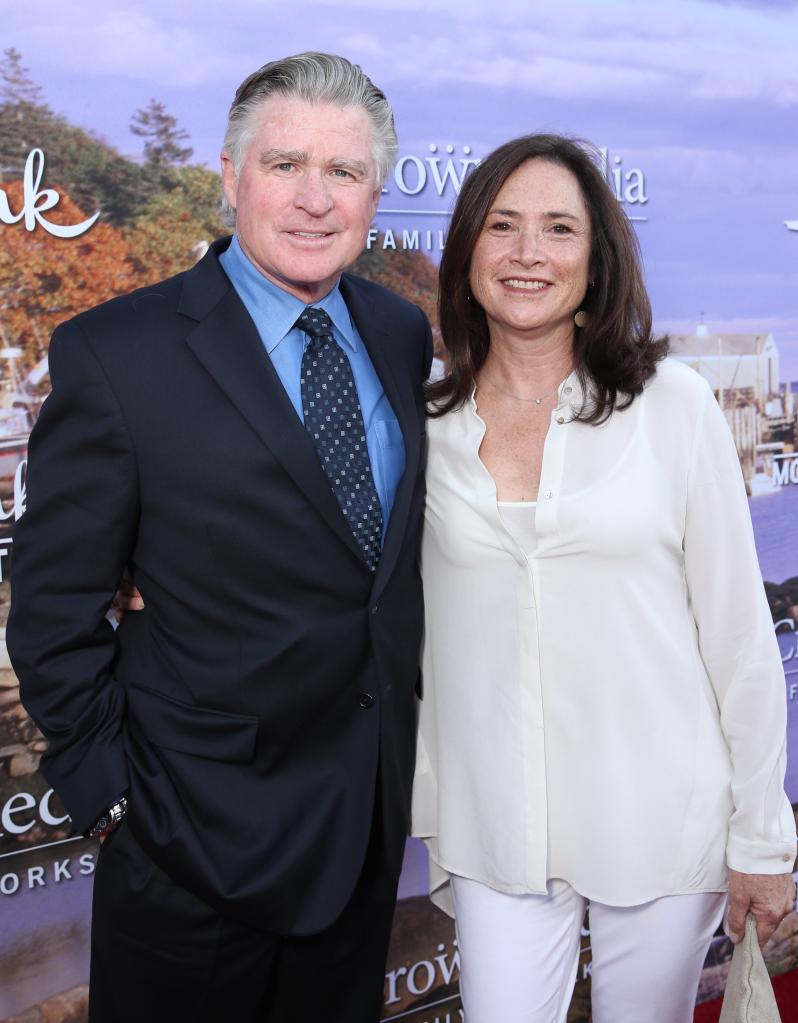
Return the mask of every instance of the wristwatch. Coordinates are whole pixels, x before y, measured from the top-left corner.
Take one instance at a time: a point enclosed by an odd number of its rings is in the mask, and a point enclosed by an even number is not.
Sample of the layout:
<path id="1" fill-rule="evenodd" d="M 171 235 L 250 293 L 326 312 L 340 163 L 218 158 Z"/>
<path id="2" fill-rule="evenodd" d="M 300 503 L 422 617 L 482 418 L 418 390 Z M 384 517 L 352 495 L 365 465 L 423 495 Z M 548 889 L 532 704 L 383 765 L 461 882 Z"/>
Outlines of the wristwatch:
<path id="1" fill-rule="evenodd" d="M 107 836 L 116 829 L 125 817 L 127 804 L 126 797 L 123 796 L 113 804 L 105 811 L 101 815 L 87 833 L 85 837 L 94 838 L 98 838 Z"/>

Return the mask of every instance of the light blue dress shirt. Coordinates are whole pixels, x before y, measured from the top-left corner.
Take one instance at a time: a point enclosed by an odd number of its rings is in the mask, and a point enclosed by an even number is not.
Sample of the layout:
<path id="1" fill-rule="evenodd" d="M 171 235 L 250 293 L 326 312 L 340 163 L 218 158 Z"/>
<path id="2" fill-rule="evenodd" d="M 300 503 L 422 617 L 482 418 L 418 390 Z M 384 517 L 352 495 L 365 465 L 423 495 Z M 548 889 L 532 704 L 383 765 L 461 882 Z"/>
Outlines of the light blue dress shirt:
<path id="1" fill-rule="evenodd" d="M 384 539 L 399 482 L 405 469 L 405 449 L 401 429 L 360 336 L 350 316 L 337 284 L 330 292 L 313 306 L 324 310 L 332 319 L 334 339 L 348 356 L 359 398 L 366 432 L 367 444 L 373 475 L 382 510 Z M 284 291 L 261 274 L 243 252 L 235 235 L 229 247 L 219 258 L 222 266 L 257 327 L 263 344 L 300 420 L 304 423 L 300 380 L 302 356 L 309 339 L 294 323 L 306 306 L 301 300 Z"/>

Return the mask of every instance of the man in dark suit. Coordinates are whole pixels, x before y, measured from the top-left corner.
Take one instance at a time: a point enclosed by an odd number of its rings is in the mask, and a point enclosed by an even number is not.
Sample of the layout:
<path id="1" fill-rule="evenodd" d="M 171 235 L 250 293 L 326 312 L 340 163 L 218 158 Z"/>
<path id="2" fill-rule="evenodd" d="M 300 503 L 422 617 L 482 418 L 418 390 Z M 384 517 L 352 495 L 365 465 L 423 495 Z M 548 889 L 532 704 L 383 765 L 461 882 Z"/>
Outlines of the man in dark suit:
<path id="1" fill-rule="evenodd" d="M 305 54 L 268 64 L 241 84 L 231 110 L 222 158 L 225 197 L 236 218 L 236 237 L 217 242 L 193 270 L 86 312 L 56 330 L 50 349 L 51 392 L 30 442 L 27 510 L 16 533 L 8 643 L 26 706 L 51 743 L 41 766 L 81 830 L 104 836 L 95 879 L 90 1014 L 94 1023 L 192 1021 L 374 1023 L 379 1018 L 384 964 L 406 829 L 413 761 L 422 597 L 416 560 L 423 499 L 424 419 L 421 386 L 431 363 L 431 331 L 422 311 L 380 287 L 342 272 L 360 252 L 396 148 L 391 110 L 382 93 L 349 61 L 323 54 Z M 127 615 L 115 634 L 104 615 L 127 565 L 145 601 L 143 612 Z"/>

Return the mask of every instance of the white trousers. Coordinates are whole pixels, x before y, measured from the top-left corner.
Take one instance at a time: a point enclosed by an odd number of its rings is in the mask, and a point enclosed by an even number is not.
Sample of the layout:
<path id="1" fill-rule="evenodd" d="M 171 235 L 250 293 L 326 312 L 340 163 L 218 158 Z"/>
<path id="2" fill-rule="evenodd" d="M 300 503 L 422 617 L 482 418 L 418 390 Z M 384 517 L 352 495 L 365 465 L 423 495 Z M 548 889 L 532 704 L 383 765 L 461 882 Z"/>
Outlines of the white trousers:
<path id="1" fill-rule="evenodd" d="M 547 895 L 508 895 L 466 878 L 456 877 L 452 879 L 465 1023 L 564 1023 L 572 995 L 580 950 L 580 937 L 587 901 L 562 880 L 550 880 Z M 726 893 L 700 893 L 664 897 L 639 906 L 618 908 L 590 901 L 591 969 L 592 1023 L 691 1023 L 701 970 L 712 937 L 720 922 L 726 902 Z"/>

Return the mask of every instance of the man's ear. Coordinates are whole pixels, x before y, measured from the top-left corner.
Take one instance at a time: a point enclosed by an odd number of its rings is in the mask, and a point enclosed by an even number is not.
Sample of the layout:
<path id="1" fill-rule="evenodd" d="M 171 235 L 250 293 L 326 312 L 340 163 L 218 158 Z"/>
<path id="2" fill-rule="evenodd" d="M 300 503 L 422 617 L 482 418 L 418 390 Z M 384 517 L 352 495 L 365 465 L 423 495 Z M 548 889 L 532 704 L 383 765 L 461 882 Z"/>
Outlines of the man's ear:
<path id="1" fill-rule="evenodd" d="M 378 185 L 373 192 L 372 197 L 372 218 L 376 213 L 379 202 L 381 196 L 382 188 Z"/>
<path id="2" fill-rule="evenodd" d="M 233 162 L 229 155 L 224 150 L 221 154 L 221 168 L 223 188 L 224 194 L 227 202 L 232 209 L 236 209 L 236 199 L 237 195 L 238 179 Z"/>

